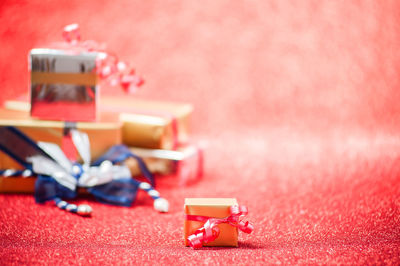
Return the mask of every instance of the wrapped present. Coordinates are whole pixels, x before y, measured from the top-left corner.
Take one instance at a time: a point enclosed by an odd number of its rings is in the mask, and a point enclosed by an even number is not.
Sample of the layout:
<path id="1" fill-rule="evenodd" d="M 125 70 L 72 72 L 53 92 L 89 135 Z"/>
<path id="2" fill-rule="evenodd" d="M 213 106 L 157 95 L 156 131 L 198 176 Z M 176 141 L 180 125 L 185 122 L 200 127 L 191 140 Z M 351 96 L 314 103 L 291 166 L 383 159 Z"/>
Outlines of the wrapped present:
<path id="1" fill-rule="evenodd" d="M 69 146 L 68 144 L 69 138 L 64 138 L 68 130 L 75 128 L 87 134 L 91 140 L 90 150 L 91 154 L 94 158 L 97 158 L 113 145 L 121 144 L 120 129 L 120 123 L 102 122 L 97 122 L 95 123 L 89 122 L 67 123 L 59 121 L 48 121 L 32 119 L 29 115 L 29 112 L 4 109 L 0 109 L 0 126 L 14 126 L 35 141 L 42 141 L 54 143 L 60 146 Z M 22 169 L 21 165 L 4 153 L 0 153 L 0 169 Z"/>
<path id="2" fill-rule="evenodd" d="M 83 160 L 82 164 L 75 161 L 70 161 L 58 145 L 47 142 L 36 142 L 14 126 L 0 126 L 0 150 L 22 165 L 24 169 L 22 173 L 9 169 L 0 171 L 0 175 L 5 175 L 10 178 L 15 175 L 37 175 L 34 194 L 37 203 L 42 203 L 53 200 L 57 207 L 64 210 L 82 215 L 89 215 L 92 211 L 90 206 L 70 204 L 62 199 L 73 199 L 77 197 L 79 188 L 84 189 L 99 201 L 104 203 L 122 206 L 129 206 L 134 202 L 138 188 L 146 191 L 154 200 L 154 208 L 161 212 L 168 212 L 168 201 L 160 197 L 159 193 L 152 187 L 154 180 L 141 158 L 131 152 L 126 146 L 120 145 L 113 146 L 95 161 L 91 163 L 90 144 L 88 135 L 75 129 L 70 132 L 73 144 Z M 132 178 L 128 168 L 121 163 L 129 157 L 135 158 L 138 162 L 144 176 L 150 183 L 138 181 Z"/>
<path id="3" fill-rule="evenodd" d="M 133 99 L 129 97 L 103 97 L 101 100 L 101 113 L 102 119 L 119 119 L 122 123 L 122 140 L 125 145 L 136 147 L 154 149 L 176 149 L 179 143 L 187 143 L 189 134 L 189 124 L 190 116 L 193 111 L 193 106 L 189 104 Z"/>
<path id="4" fill-rule="evenodd" d="M 202 149 L 193 144 L 187 144 L 185 145 L 180 145 L 174 150 L 151 149 L 131 147 L 132 151 L 142 157 L 151 172 L 159 174 L 177 174 L 180 185 L 187 185 L 201 178 L 203 167 L 203 154 Z M 119 117 L 118 110 L 124 105 L 123 111 L 128 109 L 128 102 L 132 102 L 135 106 L 139 106 L 143 110 L 152 106 L 158 110 L 164 109 L 174 113 L 176 115 L 181 134 L 180 139 L 182 143 L 188 139 L 188 122 L 193 107 L 189 104 L 176 104 L 168 102 L 157 102 L 133 99 L 127 100 L 120 98 L 115 98 L 105 97 L 102 107 L 102 112 L 100 121 L 117 121 Z M 22 115 L 29 120 L 28 112 L 31 106 L 25 101 L 9 100 L 5 102 L 5 110 L 2 112 L 10 112 L 11 117 L 17 114 Z M 150 135 L 144 135 L 144 139 L 152 139 L 148 136 L 155 133 L 150 128 L 144 129 L 149 122 L 144 123 L 135 123 L 132 128 L 130 124 L 125 132 L 125 136 L 134 135 L 138 131 L 146 132 Z M 135 160 L 129 159 L 125 162 L 130 169 L 133 176 L 138 176 L 141 172 Z M 159 117 L 150 116 L 148 121 L 153 121 L 153 119 L 166 120 Z M 173 143 L 171 135 L 169 143 Z M 138 134 L 134 139 L 139 139 Z M 135 125 L 139 128 L 134 129 Z"/>
<path id="5" fill-rule="evenodd" d="M 252 224 L 240 220 L 240 217 L 247 214 L 247 208 L 244 206 L 238 206 L 237 200 L 233 198 L 186 198 L 184 209 L 185 213 L 184 232 L 185 245 L 194 248 L 198 248 L 204 246 L 229 246 L 238 247 L 238 229 L 247 233 L 251 233 L 253 229 Z"/>
<path id="6" fill-rule="evenodd" d="M 107 81 L 111 85 L 119 85 L 126 90 L 132 91 L 137 87 L 143 84 L 143 80 L 134 74 L 134 70 L 128 66 L 125 62 L 119 61 L 116 56 L 104 50 L 100 45 L 93 41 L 80 41 L 80 36 L 78 24 L 73 24 L 65 27 L 63 33 L 65 42 L 51 44 L 50 47 L 32 49 L 30 53 L 31 87 L 31 113 L 32 117 L 48 120 L 77 121 L 95 121 L 97 118 L 97 110 L 99 90 L 99 79 Z"/>
<path id="7" fill-rule="evenodd" d="M 203 152 L 199 147 L 193 144 L 188 144 L 186 145 L 180 146 L 175 150 L 147 149 L 131 147 L 131 151 L 144 159 L 149 168 L 153 173 L 168 174 L 176 174 L 178 178 L 178 185 L 187 185 L 193 183 L 201 178 L 203 173 Z M 134 161 L 127 164 L 133 175 L 137 168 Z"/>
<path id="8" fill-rule="evenodd" d="M 82 121 L 94 121 L 96 118 L 98 91 L 98 77 L 96 71 L 96 58 L 100 55 L 95 52 L 81 52 L 78 54 L 71 54 L 68 50 L 42 49 L 32 49 L 30 53 L 31 85 L 31 113 L 32 117 L 49 120 Z"/>
<path id="9" fill-rule="evenodd" d="M 189 138 L 189 125 L 191 113 L 193 112 L 193 106 L 190 104 L 154 101 L 134 99 L 130 97 L 103 97 L 100 101 L 100 107 L 99 122 L 115 122 L 119 121 L 122 125 L 121 129 L 122 143 L 128 146 L 152 149 L 168 149 L 166 150 L 176 149 L 182 143 L 187 143 Z M 19 101 L 9 100 L 5 102 L 6 108 L 12 110 L 28 110 L 32 107 L 25 101 Z"/>

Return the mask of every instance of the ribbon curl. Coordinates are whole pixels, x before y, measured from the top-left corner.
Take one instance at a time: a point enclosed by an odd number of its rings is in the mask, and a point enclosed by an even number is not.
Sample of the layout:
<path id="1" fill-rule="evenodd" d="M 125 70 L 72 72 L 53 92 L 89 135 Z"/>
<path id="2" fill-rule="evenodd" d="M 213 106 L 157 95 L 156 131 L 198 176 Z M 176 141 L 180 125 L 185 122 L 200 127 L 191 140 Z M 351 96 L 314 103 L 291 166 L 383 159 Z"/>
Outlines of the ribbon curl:
<path id="1" fill-rule="evenodd" d="M 65 42 L 61 44 L 58 44 L 59 48 L 72 52 L 97 52 L 99 54 L 96 60 L 96 72 L 99 76 L 102 79 L 112 86 L 116 86 L 119 85 L 126 92 L 133 93 L 141 86 L 144 84 L 144 80 L 139 76 L 135 74 L 135 70 L 125 62 L 119 60 L 117 56 L 104 49 L 104 45 L 101 45 L 91 40 L 81 41 L 81 36 L 78 24 L 71 24 L 64 27 L 62 34 Z"/>
<path id="2" fill-rule="evenodd" d="M 186 215 L 186 220 L 204 222 L 206 223 L 201 228 L 196 230 L 193 234 L 188 237 L 188 241 L 190 246 L 194 249 L 201 248 L 203 244 L 211 242 L 215 240 L 219 236 L 220 230 L 218 225 L 222 223 L 227 223 L 237 228 L 245 233 L 250 233 L 254 230 L 254 226 L 249 222 L 240 220 L 240 217 L 248 214 L 248 210 L 246 206 L 239 206 L 235 205 L 230 207 L 230 211 L 231 215 L 227 217 L 223 218 L 213 218 L 205 216 L 191 215 Z"/>

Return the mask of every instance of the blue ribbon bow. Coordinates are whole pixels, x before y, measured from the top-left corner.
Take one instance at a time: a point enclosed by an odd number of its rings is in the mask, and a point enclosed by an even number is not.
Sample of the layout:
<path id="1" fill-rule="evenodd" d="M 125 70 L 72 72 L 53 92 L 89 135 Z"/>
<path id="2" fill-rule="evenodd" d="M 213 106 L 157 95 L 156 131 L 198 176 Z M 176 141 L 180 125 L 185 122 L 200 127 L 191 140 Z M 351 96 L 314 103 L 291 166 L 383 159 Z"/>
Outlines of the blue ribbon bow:
<path id="1" fill-rule="evenodd" d="M 84 187 L 100 202 L 114 205 L 125 206 L 130 206 L 136 197 L 137 191 L 142 182 L 132 179 L 129 169 L 122 165 L 116 165 L 131 157 L 136 159 L 141 170 L 145 178 L 154 186 L 154 178 L 146 166 L 141 158 L 135 155 L 125 145 L 117 145 L 112 147 L 102 156 L 90 165 L 90 150 L 89 141 L 87 135 L 75 130 L 71 132 L 73 141 L 84 162 L 83 164 L 71 163 L 57 145 L 43 142 L 35 142 L 16 128 L 9 126 L 0 127 L 0 149 L 13 158 L 27 169 L 38 175 L 35 185 L 35 198 L 36 202 L 41 203 L 59 198 L 71 199 L 76 198 L 78 187 Z"/>

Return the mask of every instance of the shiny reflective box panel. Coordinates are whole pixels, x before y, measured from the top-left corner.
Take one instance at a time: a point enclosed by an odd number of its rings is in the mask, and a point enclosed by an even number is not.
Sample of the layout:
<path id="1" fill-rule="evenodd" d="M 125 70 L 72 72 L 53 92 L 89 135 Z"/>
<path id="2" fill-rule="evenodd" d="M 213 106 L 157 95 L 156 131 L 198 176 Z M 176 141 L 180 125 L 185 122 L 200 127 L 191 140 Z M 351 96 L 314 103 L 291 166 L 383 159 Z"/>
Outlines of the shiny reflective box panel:
<path id="1" fill-rule="evenodd" d="M 92 121 L 96 120 L 96 109 L 98 93 L 98 78 L 96 72 L 96 60 L 98 53 L 92 52 L 75 52 L 73 53 L 61 50 L 36 48 L 31 50 L 30 55 L 31 85 L 31 116 L 35 118 L 50 120 L 75 121 Z"/>

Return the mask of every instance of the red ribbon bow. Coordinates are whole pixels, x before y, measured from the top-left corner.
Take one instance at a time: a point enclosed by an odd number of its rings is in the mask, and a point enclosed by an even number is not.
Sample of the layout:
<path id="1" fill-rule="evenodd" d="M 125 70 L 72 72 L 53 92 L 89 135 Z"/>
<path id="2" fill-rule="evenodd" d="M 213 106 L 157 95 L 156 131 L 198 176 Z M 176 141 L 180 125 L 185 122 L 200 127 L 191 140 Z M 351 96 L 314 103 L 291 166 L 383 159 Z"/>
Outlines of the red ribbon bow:
<path id="1" fill-rule="evenodd" d="M 189 245 L 194 249 L 202 247 L 204 243 L 208 243 L 213 241 L 219 236 L 220 230 L 218 225 L 222 223 L 227 223 L 237 228 L 246 233 L 250 233 L 253 231 L 254 227 L 250 222 L 246 221 L 241 221 L 239 218 L 248 214 L 248 210 L 246 206 L 235 206 L 230 206 L 231 215 L 225 218 L 213 218 L 205 216 L 191 215 L 186 215 L 186 219 L 192 221 L 196 221 L 205 222 L 204 226 L 197 230 L 191 235 L 188 238 Z"/>
<path id="2" fill-rule="evenodd" d="M 73 51 L 78 52 L 82 51 L 99 52 L 100 54 L 97 59 L 96 66 L 97 74 L 104 80 L 112 86 L 119 85 L 127 92 L 135 92 L 140 86 L 144 84 L 144 80 L 140 77 L 136 75 L 134 69 L 128 66 L 128 63 L 118 60 L 117 56 L 110 53 L 101 48 L 99 44 L 94 41 L 81 41 L 81 37 L 78 24 L 72 24 L 64 27 L 62 35 L 68 47 Z"/>

